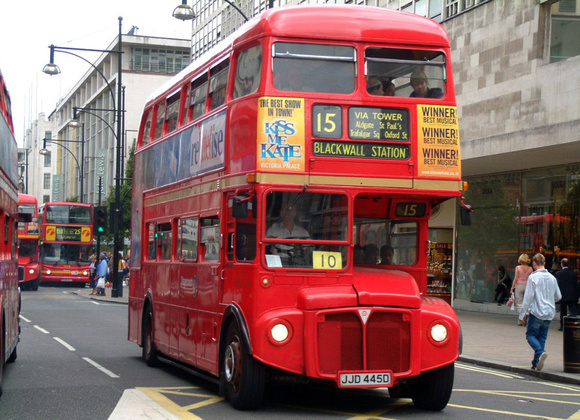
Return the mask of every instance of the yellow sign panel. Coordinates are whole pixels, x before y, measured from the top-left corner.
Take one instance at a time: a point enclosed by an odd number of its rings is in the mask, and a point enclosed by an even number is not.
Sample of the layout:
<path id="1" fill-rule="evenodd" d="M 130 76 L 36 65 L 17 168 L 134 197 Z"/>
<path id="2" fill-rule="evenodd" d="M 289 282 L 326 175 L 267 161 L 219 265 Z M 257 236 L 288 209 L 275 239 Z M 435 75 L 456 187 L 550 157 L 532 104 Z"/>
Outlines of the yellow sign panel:
<path id="1" fill-rule="evenodd" d="M 90 227 L 82 227 L 81 242 L 91 242 L 92 240 L 92 228 Z"/>
<path id="2" fill-rule="evenodd" d="M 343 268 L 342 261 L 342 254 L 339 252 L 333 252 L 313 251 L 313 269 L 336 270 Z"/>
<path id="3" fill-rule="evenodd" d="M 298 98 L 262 97 L 258 99 L 257 156 L 257 169 L 263 171 L 288 172 L 301 172 L 305 170 L 305 120 L 304 99 Z"/>
<path id="4" fill-rule="evenodd" d="M 419 105 L 417 110 L 418 146 L 418 176 L 453 178 L 461 178 L 460 144 L 457 111 L 455 106 Z"/>

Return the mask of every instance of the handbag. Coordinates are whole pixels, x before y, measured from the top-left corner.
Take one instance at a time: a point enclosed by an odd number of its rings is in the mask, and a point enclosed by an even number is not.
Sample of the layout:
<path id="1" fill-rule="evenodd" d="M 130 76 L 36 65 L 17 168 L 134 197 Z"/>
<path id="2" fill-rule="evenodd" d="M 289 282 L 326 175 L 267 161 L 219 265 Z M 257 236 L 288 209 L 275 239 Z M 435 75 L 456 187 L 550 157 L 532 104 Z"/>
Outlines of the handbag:
<path id="1" fill-rule="evenodd" d="M 511 307 L 513 311 L 514 309 L 514 299 L 515 297 L 513 292 L 512 292 L 509 299 L 508 300 L 506 304 L 506 306 Z"/>
<path id="2" fill-rule="evenodd" d="M 97 288 L 105 288 L 105 277 L 99 277 L 98 281 L 97 282 Z"/>

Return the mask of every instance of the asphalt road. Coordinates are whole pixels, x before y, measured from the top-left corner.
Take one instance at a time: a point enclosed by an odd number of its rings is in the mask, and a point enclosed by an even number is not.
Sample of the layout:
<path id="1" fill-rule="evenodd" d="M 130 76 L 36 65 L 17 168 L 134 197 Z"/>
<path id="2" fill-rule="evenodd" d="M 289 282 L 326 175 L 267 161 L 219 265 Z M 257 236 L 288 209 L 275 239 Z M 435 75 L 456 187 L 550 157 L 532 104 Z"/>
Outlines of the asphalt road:
<path id="1" fill-rule="evenodd" d="M 418 411 L 408 399 L 390 399 L 386 390 L 359 390 L 346 392 L 320 386 L 279 384 L 269 386 L 264 405 L 252 413 L 236 411 L 217 394 L 217 386 L 168 366 L 151 369 L 140 359 L 141 349 L 127 340 L 127 306 L 119 304 L 93 301 L 76 295 L 71 288 L 41 287 L 38 292 L 23 292 L 22 333 L 16 362 L 7 366 L 3 396 L 0 400 L 0 419 L 7 419 L 130 419 L 234 419 L 261 418 L 294 419 L 298 416 L 313 419 L 430 419 L 434 418 L 457 419 L 580 418 L 580 387 L 537 379 L 526 375 L 480 367 L 458 362 L 455 371 L 456 380 L 450 403 L 442 413 Z"/>

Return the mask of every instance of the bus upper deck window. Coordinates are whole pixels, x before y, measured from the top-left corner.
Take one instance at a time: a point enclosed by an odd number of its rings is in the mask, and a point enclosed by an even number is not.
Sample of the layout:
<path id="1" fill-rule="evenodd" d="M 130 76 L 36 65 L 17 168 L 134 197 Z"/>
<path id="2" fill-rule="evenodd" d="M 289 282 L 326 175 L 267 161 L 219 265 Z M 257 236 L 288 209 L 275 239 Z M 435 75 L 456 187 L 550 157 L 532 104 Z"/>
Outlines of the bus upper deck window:
<path id="1" fill-rule="evenodd" d="M 365 50 L 365 73 L 367 81 L 382 81 L 383 95 L 387 96 L 433 98 L 440 98 L 445 95 L 446 75 L 446 62 L 445 55 L 440 51 L 401 49 L 372 47 Z"/>
<path id="2" fill-rule="evenodd" d="M 236 65 L 234 91 L 233 97 L 236 98 L 244 96 L 249 94 L 254 93 L 258 90 L 261 76 L 262 58 L 262 49 L 260 44 L 240 52 Z"/>
<path id="3" fill-rule="evenodd" d="M 152 116 L 152 109 L 147 110 L 147 115 L 143 131 L 142 143 L 140 144 L 143 146 L 147 145 L 149 143 L 151 134 Z"/>
<path id="4" fill-rule="evenodd" d="M 160 138 L 163 132 L 163 127 L 165 119 L 165 114 L 166 104 L 167 103 L 163 102 L 159 104 L 158 103 L 154 133 L 154 139 L 156 140 Z"/>
<path id="5" fill-rule="evenodd" d="M 192 84 L 192 90 L 190 103 L 190 107 L 193 108 L 192 119 L 198 118 L 204 114 L 206 109 L 207 89 L 207 81 L 208 79 L 207 74 L 195 80 Z"/>
<path id="6" fill-rule="evenodd" d="M 279 90 L 290 91 L 335 93 L 345 94 L 353 92 L 355 84 L 356 54 L 355 50 L 352 46 L 321 44 L 276 42 L 273 46 L 273 71 L 274 87 Z"/>
<path id="7" fill-rule="evenodd" d="M 180 104 L 180 94 L 179 92 L 168 98 L 166 108 L 167 108 L 166 117 L 167 129 L 167 133 L 174 131 L 177 127 L 179 110 Z"/>
<path id="8" fill-rule="evenodd" d="M 209 91 L 211 95 L 211 109 L 214 109 L 224 104 L 226 100 L 227 89 L 227 85 L 229 73 L 229 61 L 225 61 L 211 70 L 210 75 L 210 87 Z"/>

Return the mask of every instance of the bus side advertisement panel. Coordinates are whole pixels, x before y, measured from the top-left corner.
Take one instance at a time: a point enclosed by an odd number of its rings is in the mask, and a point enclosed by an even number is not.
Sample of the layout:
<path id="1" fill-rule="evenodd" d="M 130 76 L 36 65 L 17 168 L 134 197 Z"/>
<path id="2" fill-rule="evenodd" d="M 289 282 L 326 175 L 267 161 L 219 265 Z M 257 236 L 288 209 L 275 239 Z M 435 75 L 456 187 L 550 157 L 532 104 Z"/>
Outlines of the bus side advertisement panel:
<path id="1" fill-rule="evenodd" d="M 296 98 L 262 97 L 258 99 L 257 146 L 257 169 L 264 171 L 305 172 L 305 120 L 304 99 Z"/>
<path id="2" fill-rule="evenodd" d="M 457 111 L 455 106 L 443 106 L 418 104 L 417 109 L 418 165 L 418 176 L 452 178 L 461 178 L 460 144 Z"/>

